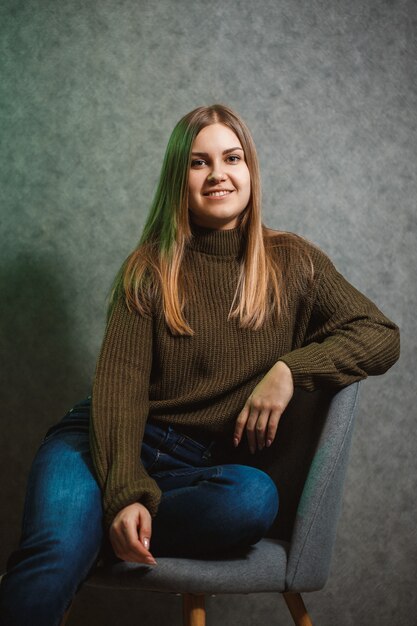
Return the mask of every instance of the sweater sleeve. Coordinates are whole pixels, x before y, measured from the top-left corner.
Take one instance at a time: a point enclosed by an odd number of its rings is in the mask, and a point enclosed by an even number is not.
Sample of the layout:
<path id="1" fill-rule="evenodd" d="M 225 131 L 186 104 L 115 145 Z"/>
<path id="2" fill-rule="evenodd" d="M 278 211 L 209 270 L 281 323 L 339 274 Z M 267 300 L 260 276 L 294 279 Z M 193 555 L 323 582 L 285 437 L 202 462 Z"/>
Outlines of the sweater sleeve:
<path id="1" fill-rule="evenodd" d="M 143 466 L 140 457 L 142 440 L 149 409 L 149 385 L 152 360 L 152 318 L 140 315 L 135 311 L 130 312 L 122 298 L 117 301 L 107 325 L 93 380 L 91 414 L 90 443 L 94 465 L 103 494 L 104 520 L 105 526 L 109 527 L 118 511 L 130 504 L 139 501 L 147 507 L 153 518 L 156 514 L 161 496 L 161 492 L 155 480 L 150 477 Z"/>
<path id="2" fill-rule="evenodd" d="M 327 256 L 320 251 L 315 268 L 316 276 L 310 317 L 302 346 L 295 349 L 279 358 L 291 369 L 295 386 L 311 391 L 324 387 L 337 389 L 372 375 L 382 374 L 396 362 L 399 356 L 399 329 L 364 295 L 355 288 L 340 274 Z"/>

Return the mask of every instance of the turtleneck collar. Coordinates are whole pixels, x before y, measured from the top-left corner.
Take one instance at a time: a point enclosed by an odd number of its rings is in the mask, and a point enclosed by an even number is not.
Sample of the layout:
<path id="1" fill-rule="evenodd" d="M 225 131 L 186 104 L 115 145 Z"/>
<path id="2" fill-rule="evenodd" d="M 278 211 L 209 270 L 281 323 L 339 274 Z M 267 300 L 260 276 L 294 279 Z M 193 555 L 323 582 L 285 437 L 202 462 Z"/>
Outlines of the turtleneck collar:
<path id="1" fill-rule="evenodd" d="M 190 225 L 192 237 L 188 246 L 192 249 L 205 253 L 221 257 L 238 257 L 243 250 L 245 244 L 243 230 L 240 225 L 231 229 L 222 230 L 209 228 L 198 225 L 190 221 Z"/>

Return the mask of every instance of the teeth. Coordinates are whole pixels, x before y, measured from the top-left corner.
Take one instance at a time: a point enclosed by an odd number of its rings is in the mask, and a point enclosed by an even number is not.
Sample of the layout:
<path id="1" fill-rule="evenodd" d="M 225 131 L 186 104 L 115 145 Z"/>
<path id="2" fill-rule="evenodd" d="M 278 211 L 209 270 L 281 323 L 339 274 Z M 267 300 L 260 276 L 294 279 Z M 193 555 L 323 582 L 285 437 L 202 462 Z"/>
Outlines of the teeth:
<path id="1" fill-rule="evenodd" d="M 226 195 L 230 193 L 230 191 L 219 191 L 215 192 L 211 192 L 206 195 L 210 196 L 222 196 Z"/>

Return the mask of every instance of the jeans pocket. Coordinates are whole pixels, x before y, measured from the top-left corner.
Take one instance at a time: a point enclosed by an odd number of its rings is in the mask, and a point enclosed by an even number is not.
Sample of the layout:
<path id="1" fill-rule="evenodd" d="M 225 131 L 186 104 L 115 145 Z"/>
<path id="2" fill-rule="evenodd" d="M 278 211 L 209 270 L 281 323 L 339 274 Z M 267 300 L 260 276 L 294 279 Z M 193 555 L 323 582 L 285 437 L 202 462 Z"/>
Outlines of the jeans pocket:
<path id="1" fill-rule="evenodd" d="M 211 456 L 211 450 L 212 444 L 205 445 L 192 439 L 192 438 L 179 435 L 177 441 L 168 449 L 166 451 L 162 445 L 161 451 L 166 452 L 167 456 L 169 456 L 173 459 L 175 463 L 179 463 L 185 465 L 197 467 L 201 467 L 210 464 Z"/>
<path id="2" fill-rule="evenodd" d="M 209 444 L 204 444 L 194 439 L 187 435 L 181 434 L 181 440 L 177 443 L 179 444 L 186 448 L 191 450 L 195 450 L 199 452 L 203 452 L 207 449 L 208 445 Z"/>

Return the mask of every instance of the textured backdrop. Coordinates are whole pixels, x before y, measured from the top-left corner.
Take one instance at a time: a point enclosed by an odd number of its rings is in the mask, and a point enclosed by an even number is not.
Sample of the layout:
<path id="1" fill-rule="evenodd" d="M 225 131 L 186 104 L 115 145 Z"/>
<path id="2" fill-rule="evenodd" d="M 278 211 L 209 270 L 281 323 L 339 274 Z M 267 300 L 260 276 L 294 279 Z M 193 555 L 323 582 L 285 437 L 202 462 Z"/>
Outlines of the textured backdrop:
<path id="1" fill-rule="evenodd" d="M 324 248 L 341 272 L 402 328 L 402 357 L 389 373 L 364 384 L 330 578 L 325 590 L 304 597 L 314 622 L 323 626 L 413 626 L 416 618 L 416 472 L 415 403 L 417 198 L 416 172 L 417 152 L 416 2 L 409 0 L 244 0 L 232 2 L 113 0 L 3 0 L 0 7 L 1 127 L 1 322 L 2 380 L 1 509 L 2 565 L 18 539 L 26 477 L 33 457 L 46 429 L 89 392 L 104 329 L 106 294 L 117 269 L 138 240 L 153 195 L 168 137 L 177 119 L 198 105 L 219 102 L 235 107 L 251 127 L 262 163 L 264 222 L 271 227 L 299 232 Z M 68 625 L 180 624 L 180 598 L 100 592 L 83 590 L 78 596 Z M 291 624 L 282 598 L 265 595 L 210 597 L 208 625 Z"/>

